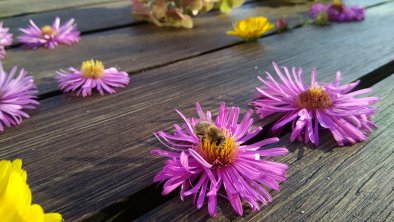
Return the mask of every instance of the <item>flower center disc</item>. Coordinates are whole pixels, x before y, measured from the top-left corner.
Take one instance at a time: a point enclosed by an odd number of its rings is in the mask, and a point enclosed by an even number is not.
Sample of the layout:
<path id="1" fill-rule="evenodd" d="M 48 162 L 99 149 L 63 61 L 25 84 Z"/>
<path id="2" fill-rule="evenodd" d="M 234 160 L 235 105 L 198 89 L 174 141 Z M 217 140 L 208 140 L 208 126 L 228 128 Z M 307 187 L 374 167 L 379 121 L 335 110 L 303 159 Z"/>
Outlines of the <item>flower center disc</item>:
<path id="1" fill-rule="evenodd" d="M 81 73 L 87 78 L 98 78 L 103 75 L 105 69 L 103 64 L 101 61 L 93 60 L 87 60 L 89 61 L 84 61 L 81 66 Z"/>
<path id="2" fill-rule="evenodd" d="M 221 144 L 217 144 L 213 142 L 208 139 L 205 139 L 201 140 L 199 146 L 200 152 L 199 152 L 204 158 L 207 162 L 213 165 L 213 168 L 218 168 L 226 166 L 232 163 L 235 158 L 236 151 L 238 146 L 235 140 L 235 138 L 231 137 L 229 137 L 224 140 Z"/>
<path id="3" fill-rule="evenodd" d="M 45 36 L 51 36 L 56 34 L 56 32 L 51 26 L 47 25 L 45 27 L 44 25 L 41 29 L 42 35 Z"/>
<path id="4" fill-rule="evenodd" d="M 305 108 L 311 110 L 325 108 L 331 107 L 333 103 L 331 98 L 324 90 L 319 87 L 313 87 L 300 94 L 299 95 L 297 99 L 297 105 L 302 108 Z"/>

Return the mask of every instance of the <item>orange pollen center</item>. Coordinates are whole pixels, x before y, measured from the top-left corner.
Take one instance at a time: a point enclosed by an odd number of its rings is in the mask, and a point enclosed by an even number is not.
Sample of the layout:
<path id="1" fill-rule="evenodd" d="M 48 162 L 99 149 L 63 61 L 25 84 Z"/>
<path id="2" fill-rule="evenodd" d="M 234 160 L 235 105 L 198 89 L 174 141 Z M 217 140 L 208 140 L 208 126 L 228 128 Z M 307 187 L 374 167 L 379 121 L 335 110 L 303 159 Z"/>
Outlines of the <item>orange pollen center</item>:
<path id="1" fill-rule="evenodd" d="M 206 161 L 212 165 L 213 165 L 213 168 L 218 168 L 222 167 L 227 166 L 232 163 L 235 159 L 236 154 L 238 149 L 238 145 L 233 137 L 229 137 L 224 140 L 221 144 L 217 144 L 207 139 L 204 139 L 200 141 L 199 148 L 198 150 L 200 154 Z"/>
<path id="2" fill-rule="evenodd" d="M 93 60 L 88 60 L 83 62 L 81 66 L 81 70 L 80 70 L 84 77 L 85 76 L 87 78 L 91 78 L 96 79 L 102 76 L 103 75 L 105 70 L 104 65 L 101 61 L 95 60 L 91 59 Z"/>
<path id="3" fill-rule="evenodd" d="M 302 108 L 305 108 L 311 110 L 325 108 L 331 107 L 333 103 L 331 98 L 322 88 L 318 87 L 312 87 L 298 95 L 297 101 L 297 105 Z"/>
<path id="4" fill-rule="evenodd" d="M 55 34 L 56 34 L 56 32 L 51 26 L 47 25 L 45 27 L 44 25 L 41 29 L 42 35 L 44 36 L 49 35 L 47 36 L 51 36 Z"/>

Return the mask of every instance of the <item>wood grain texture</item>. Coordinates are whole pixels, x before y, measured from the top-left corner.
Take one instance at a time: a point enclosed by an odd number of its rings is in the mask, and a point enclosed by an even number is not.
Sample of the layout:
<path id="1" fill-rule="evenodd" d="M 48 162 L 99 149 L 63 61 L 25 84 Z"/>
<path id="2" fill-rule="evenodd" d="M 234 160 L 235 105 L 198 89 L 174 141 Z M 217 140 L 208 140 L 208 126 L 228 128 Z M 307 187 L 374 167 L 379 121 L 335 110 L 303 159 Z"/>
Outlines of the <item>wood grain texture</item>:
<path id="1" fill-rule="evenodd" d="M 382 98 L 377 106 L 381 109 L 375 116 L 375 121 L 379 125 L 379 129 L 372 133 L 366 142 L 347 147 L 337 147 L 334 141 L 330 138 L 328 133 L 322 134 L 323 143 L 317 148 L 296 143 L 289 144 L 289 134 L 281 138 L 280 145 L 285 146 L 291 151 L 287 156 L 273 159 L 289 164 L 288 179 L 281 187 L 281 191 L 271 192 L 274 198 L 273 202 L 258 212 L 253 213 L 248 206 L 244 205 L 247 210 L 243 217 L 237 217 L 228 202 L 222 198 L 219 202 L 219 214 L 214 218 L 210 218 L 205 205 L 202 210 L 197 210 L 191 202 L 190 198 L 184 203 L 177 198 L 166 203 L 135 221 L 263 221 L 394 221 L 394 176 L 393 172 L 394 150 L 392 135 L 394 134 L 394 116 L 390 114 L 394 108 L 394 101 L 392 97 L 394 90 L 394 75 L 393 75 L 374 86 L 374 94 Z"/>
<path id="2" fill-rule="evenodd" d="M 276 35 L 263 39 L 259 43 L 243 44 L 133 76 L 130 87 L 115 95 L 101 97 L 77 98 L 66 94 L 42 100 L 39 109 L 30 113 L 32 117 L 19 126 L 8 129 L 0 135 L 0 159 L 24 158 L 36 202 L 42 203 L 47 210 L 62 212 L 67 220 L 73 221 L 85 217 L 142 189 L 152 183 L 152 177 L 162 165 L 163 159 L 149 154 L 150 150 L 161 146 L 152 135 L 153 131 L 170 129 L 172 123 L 181 121 L 173 110 L 177 108 L 184 111 L 187 116 L 194 115 L 194 101 L 200 101 L 207 108 L 216 110 L 219 103 L 223 101 L 241 106 L 245 110 L 257 85 L 256 74 L 266 69 L 273 71 L 270 64 L 273 59 L 281 64 L 304 66 L 307 73 L 313 65 L 319 70 L 319 80 L 332 80 L 337 69 L 344 71 L 344 81 L 351 81 L 364 75 L 393 60 L 392 51 L 394 44 L 390 39 L 394 30 L 384 28 L 393 23 L 394 18 L 386 16 L 394 12 L 393 3 L 368 10 L 368 18 L 365 22 L 336 25 L 327 28 L 307 27 L 282 35 Z"/>
<path id="3" fill-rule="evenodd" d="M 53 10 L 68 8 L 85 6 L 88 5 L 119 1 L 128 2 L 128 0 L 69 0 L 65 1 L 49 0 L 36 0 L 32 1 L 22 0 L 2 0 L 0 3 L 0 18 L 3 18 L 12 16 L 16 16 L 33 13 L 43 12 Z"/>
<path id="4" fill-rule="evenodd" d="M 273 18 L 283 15 L 294 16 L 307 10 L 308 6 L 304 4 L 290 4 L 280 7 L 274 0 L 261 2 L 256 5 L 249 4 L 232 12 L 229 16 L 215 12 L 195 18 L 196 27 L 192 30 L 182 29 L 161 29 L 151 24 L 147 24 L 119 29 L 83 36 L 80 43 L 70 47 L 60 46 L 54 50 L 42 49 L 32 51 L 20 48 L 8 50 L 6 59 L 4 61 L 4 67 L 8 69 L 15 65 L 23 67 L 33 74 L 41 95 L 59 89 L 54 79 L 55 73 L 60 68 L 66 68 L 70 66 L 79 67 L 82 61 L 93 58 L 103 60 L 107 66 L 116 66 L 128 72 L 135 72 L 199 55 L 217 49 L 239 43 L 239 39 L 225 34 L 226 30 L 231 29 L 231 21 L 253 15 L 263 15 Z M 79 25 L 84 27 L 84 22 L 80 21 Z M 32 60 L 32 57 L 41 58 Z M 92 21 L 88 19 L 87 24 Z M 300 23 L 297 18 L 296 23 Z"/>
<path id="5" fill-rule="evenodd" d="M 56 17 L 60 17 L 62 22 L 64 22 L 73 17 L 78 25 L 78 30 L 84 33 L 107 28 L 123 26 L 128 24 L 132 24 L 136 22 L 131 15 L 131 6 L 130 1 L 121 1 L 119 2 L 113 2 L 102 4 L 91 5 L 83 7 L 64 9 L 53 11 L 44 12 L 36 14 L 31 14 L 23 16 L 11 17 L 3 20 L 4 26 L 10 28 L 10 32 L 17 36 L 20 34 L 19 28 L 24 28 L 28 26 L 30 18 L 39 26 L 50 24 L 52 24 Z M 14 37 L 14 45 L 18 43 L 17 39 Z"/>

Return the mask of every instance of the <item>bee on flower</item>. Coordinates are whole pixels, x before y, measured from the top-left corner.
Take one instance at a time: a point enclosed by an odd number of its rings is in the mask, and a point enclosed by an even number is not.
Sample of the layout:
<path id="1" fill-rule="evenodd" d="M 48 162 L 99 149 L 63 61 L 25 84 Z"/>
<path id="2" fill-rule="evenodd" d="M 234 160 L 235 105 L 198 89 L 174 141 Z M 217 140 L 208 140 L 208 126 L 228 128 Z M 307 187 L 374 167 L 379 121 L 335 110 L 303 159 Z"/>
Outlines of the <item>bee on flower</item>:
<path id="1" fill-rule="evenodd" d="M 165 163 L 164 168 L 153 178 L 157 182 L 165 182 L 162 194 L 165 195 L 180 187 L 180 197 L 183 201 L 186 196 L 194 196 L 194 201 L 199 210 L 208 198 L 208 212 L 213 217 L 217 211 L 217 198 L 222 187 L 227 198 L 237 215 L 243 215 L 242 201 L 244 201 L 255 211 L 260 209 L 259 202 L 265 205 L 273 200 L 266 188 L 279 190 L 279 183 L 286 180 L 287 165 L 264 159 L 268 157 L 286 155 L 288 150 L 281 147 L 262 149 L 266 145 L 280 141 L 278 138 L 268 138 L 246 146 L 245 142 L 254 137 L 263 129 L 250 130 L 253 123 L 252 110 L 249 110 L 239 123 L 240 107 L 227 107 L 223 102 L 220 107 L 218 116 L 214 120 L 210 111 L 204 112 L 199 103 L 195 103 L 199 118 L 186 118 L 182 113 L 178 111 L 184 122 L 184 129 L 175 123 L 175 131 L 172 135 L 159 130 L 155 135 L 170 150 L 153 150 L 152 153 L 169 158 Z"/>

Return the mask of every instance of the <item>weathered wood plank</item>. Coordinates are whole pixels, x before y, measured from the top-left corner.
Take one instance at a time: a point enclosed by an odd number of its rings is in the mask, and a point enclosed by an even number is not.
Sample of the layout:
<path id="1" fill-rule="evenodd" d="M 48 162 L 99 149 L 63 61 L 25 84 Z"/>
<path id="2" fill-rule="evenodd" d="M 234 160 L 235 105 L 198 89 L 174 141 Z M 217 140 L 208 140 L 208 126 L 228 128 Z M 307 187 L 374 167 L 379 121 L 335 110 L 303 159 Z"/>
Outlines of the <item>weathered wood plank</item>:
<path id="1" fill-rule="evenodd" d="M 389 37 L 394 31 L 386 28 L 393 22 L 394 18 L 387 16 L 394 11 L 394 3 L 370 9 L 366 22 L 338 25 L 327 28 L 306 27 L 288 34 L 271 36 L 261 40 L 262 45 L 256 43 L 240 45 L 134 76 L 130 87 L 118 94 L 104 97 L 79 98 L 63 95 L 42 100 L 39 110 L 30 113 L 33 117 L 17 127 L 7 129 L 0 137 L 0 157 L 10 159 L 19 157 L 24 159 L 36 201 L 43 204 L 46 209 L 62 212 L 67 220 L 75 221 L 83 215 L 87 216 L 142 189 L 152 183 L 153 174 L 162 166 L 162 159 L 148 154 L 150 150 L 160 145 L 151 133 L 161 129 L 169 129 L 171 123 L 181 120 L 172 109 L 179 108 L 188 115 L 194 115 L 193 106 L 195 101 L 201 101 L 206 108 L 214 109 L 222 101 L 239 105 L 245 110 L 256 85 L 256 66 L 270 67 L 272 58 L 282 64 L 294 64 L 309 67 L 316 63 L 322 80 L 332 79 L 336 69 L 343 69 L 346 82 L 360 77 L 393 60 L 392 51 L 394 44 Z M 353 61 L 349 62 L 349 56 Z"/>
<path id="2" fill-rule="evenodd" d="M 27 14 L 34 13 L 43 12 L 52 10 L 68 8 L 75 7 L 79 7 L 87 5 L 98 4 L 108 2 L 122 1 L 126 2 L 129 0 L 72 0 L 62 1 L 40 0 L 29 1 L 23 0 L 2 0 L 0 3 L 0 18 L 2 18 Z"/>
<path id="3" fill-rule="evenodd" d="M 237 18 L 241 18 L 254 15 L 264 15 L 273 18 L 286 14 L 290 16 L 295 16 L 299 13 L 306 11 L 308 7 L 306 4 L 279 6 L 273 2 L 277 1 L 275 0 L 261 2 L 256 4 L 249 4 L 232 12 L 229 16 L 216 12 L 210 14 L 195 18 L 196 27 L 192 30 L 180 29 L 161 29 L 149 24 L 119 29 L 83 36 L 80 43 L 70 47 L 60 46 L 53 50 L 41 49 L 32 51 L 19 48 L 17 49 L 8 50 L 6 60 L 3 61 L 5 68 L 10 68 L 15 65 L 23 67 L 32 73 L 39 88 L 41 95 L 58 89 L 57 83 L 54 79 L 55 73 L 59 68 L 66 68 L 70 66 L 79 67 L 81 62 L 88 59 L 95 58 L 103 60 L 109 66 L 118 66 L 123 69 L 130 72 L 135 72 L 199 55 L 206 52 L 235 44 L 240 43 L 238 39 L 225 34 L 226 30 L 231 29 L 231 22 Z M 39 60 L 32 60 L 33 57 L 40 58 Z M 295 20 L 296 24 L 299 24 L 298 18 Z M 84 25 L 82 21 L 78 25 Z M 90 19 L 87 24 L 91 24 Z"/>
<path id="4" fill-rule="evenodd" d="M 78 30 L 82 32 L 82 33 L 87 32 L 114 27 L 125 26 L 123 25 L 131 24 L 136 22 L 131 15 L 131 5 L 129 1 L 122 1 L 120 2 L 112 2 L 103 4 L 91 5 L 82 7 L 65 9 L 34 14 L 24 16 L 12 17 L 2 20 L 5 27 L 9 27 L 11 32 L 16 36 L 22 33 L 17 29 L 27 27 L 30 19 L 34 20 L 39 26 L 53 23 L 55 17 L 60 17 L 63 22 L 73 17 L 78 25 Z M 17 39 L 14 37 L 14 45 L 18 43 Z"/>
<path id="5" fill-rule="evenodd" d="M 192 217 L 194 221 L 326 221 L 392 221 L 394 217 L 390 214 L 394 209 L 393 200 L 394 202 L 394 176 L 393 171 L 394 149 L 392 135 L 394 130 L 391 126 L 394 122 L 394 118 L 391 114 L 394 108 L 394 102 L 391 98 L 394 91 L 394 75 L 373 86 L 375 90 L 373 94 L 380 96 L 383 100 L 377 105 L 380 109 L 375 119 L 380 128 L 373 133 L 367 142 L 343 148 L 337 147 L 332 139 L 327 138 L 328 134 L 323 134 L 323 143 L 317 148 L 296 143 L 289 144 L 289 135 L 282 137 L 281 145 L 287 146 L 291 153 L 284 157 L 279 157 L 274 160 L 289 163 L 288 181 L 281 186 L 281 191 L 273 192 L 274 200 L 269 206 L 263 207 L 260 212 L 252 213 L 246 205 L 247 212 L 244 217 L 236 217 L 228 203 L 223 198 L 220 202 L 220 213 L 214 218 L 210 218 L 205 209 L 197 211 L 189 199 L 183 202 L 176 198 L 166 203 L 135 221 L 189 221 Z"/>

